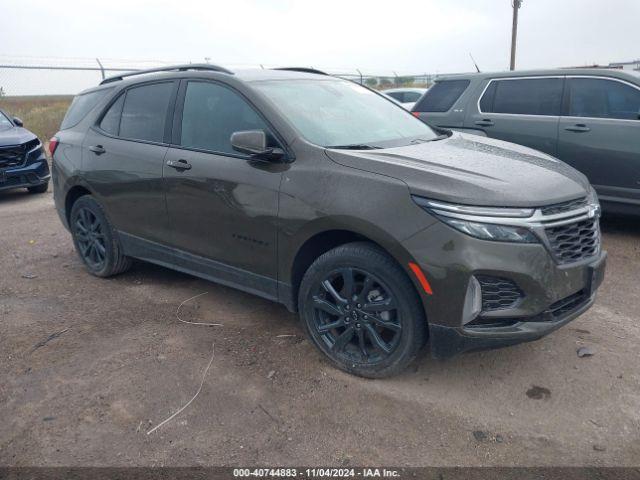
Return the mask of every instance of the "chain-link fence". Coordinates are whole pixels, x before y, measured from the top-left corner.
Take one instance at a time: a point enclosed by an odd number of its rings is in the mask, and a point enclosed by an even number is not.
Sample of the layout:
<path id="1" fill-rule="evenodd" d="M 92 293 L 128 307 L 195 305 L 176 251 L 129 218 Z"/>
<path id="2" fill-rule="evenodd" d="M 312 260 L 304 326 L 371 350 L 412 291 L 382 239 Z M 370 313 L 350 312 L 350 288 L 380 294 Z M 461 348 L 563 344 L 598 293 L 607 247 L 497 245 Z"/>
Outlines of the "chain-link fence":
<path id="1" fill-rule="evenodd" d="M 198 63 L 208 63 L 211 59 L 169 60 L 128 60 L 104 58 L 69 58 L 0 56 L 0 108 L 13 116 L 20 117 L 28 128 L 35 132 L 41 139 L 46 139 L 55 133 L 73 96 L 84 89 L 97 85 L 103 78 L 127 72 L 179 64 Z M 315 67 L 330 74 L 358 82 L 373 88 L 383 89 L 397 87 L 429 87 L 437 75 L 425 73 L 409 74 L 399 74 L 394 71 L 382 71 L 374 72 L 356 68 L 350 69 L 325 69 L 320 66 L 308 66 Z M 225 65 L 230 70 L 249 68 L 273 68 L 291 65 Z"/>
<path id="2" fill-rule="evenodd" d="M 16 57 L 0 55 L 0 95 L 13 96 L 73 95 L 86 88 L 96 85 L 103 78 L 120 73 L 178 64 L 197 63 L 207 63 L 211 59 L 169 61 L 165 60 L 137 60 L 73 58 L 33 57 Z M 348 69 L 336 69 L 317 67 L 329 73 L 377 88 L 389 88 L 409 85 L 428 86 L 433 82 L 435 75 L 427 73 L 408 74 L 399 74 L 393 71 L 381 72 L 373 72 L 358 68 Z M 254 68 L 274 68 L 283 65 L 223 65 L 231 69 Z"/>

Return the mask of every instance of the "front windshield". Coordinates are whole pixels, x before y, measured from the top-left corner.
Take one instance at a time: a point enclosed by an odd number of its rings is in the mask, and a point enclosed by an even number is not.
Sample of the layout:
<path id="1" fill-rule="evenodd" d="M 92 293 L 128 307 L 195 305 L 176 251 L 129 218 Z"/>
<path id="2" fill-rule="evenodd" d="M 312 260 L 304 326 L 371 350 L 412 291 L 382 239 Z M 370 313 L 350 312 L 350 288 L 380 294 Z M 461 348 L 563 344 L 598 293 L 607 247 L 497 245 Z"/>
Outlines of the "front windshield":
<path id="1" fill-rule="evenodd" d="M 436 135 L 431 128 L 391 101 L 355 83 L 334 78 L 306 80 L 283 80 L 256 82 L 254 86 L 270 100 L 281 113 L 291 121 L 305 139 L 317 145 L 328 147 L 372 147 L 405 145 L 416 139 L 427 141 L 435 139 Z"/>
<path id="2" fill-rule="evenodd" d="M 9 119 L 1 112 L 0 113 L 0 130 L 5 130 L 13 127 L 13 125 Z"/>

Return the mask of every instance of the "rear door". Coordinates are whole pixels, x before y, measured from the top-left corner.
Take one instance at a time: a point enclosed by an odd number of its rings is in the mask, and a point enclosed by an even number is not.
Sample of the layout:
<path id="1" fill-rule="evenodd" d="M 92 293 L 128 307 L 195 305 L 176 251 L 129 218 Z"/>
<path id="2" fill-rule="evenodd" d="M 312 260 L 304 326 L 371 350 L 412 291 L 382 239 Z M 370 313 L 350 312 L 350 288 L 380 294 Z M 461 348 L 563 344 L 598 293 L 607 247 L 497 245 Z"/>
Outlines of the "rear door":
<path id="1" fill-rule="evenodd" d="M 487 136 L 523 145 L 553 155 L 557 155 L 558 126 L 561 110 L 564 77 L 552 77 L 506 78 L 489 79 L 477 102 L 471 102 L 465 121 L 465 127 L 482 130 Z"/>
<path id="2" fill-rule="evenodd" d="M 595 187 L 603 200 L 640 200 L 640 87 L 617 79 L 594 77 L 569 77 L 567 81 L 567 87 L 564 104 L 564 115 L 560 121 L 558 157 L 583 172 Z"/>
<path id="3" fill-rule="evenodd" d="M 162 175 L 164 158 L 167 152 L 170 129 L 170 118 L 177 88 L 177 81 L 164 81 L 134 86 L 122 92 L 108 107 L 96 125 L 89 130 L 83 143 L 83 164 L 84 176 L 106 209 L 108 217 L 118 230 L 144 239 L 163 242 L 168 234 L 168 220 L 165 206 Z"/>
<path id="4" fill-rule="evenodd" d="M 182 81 L 176 112 L 173 138 L 175 145 L 169 149 L 164 166 L 167 205 L 174 246 L 184 251 L 206 258 L 214 276 L 270 296 L 275 296 L 277 219 L 279 187 L 284 164 L 254 160 L 233 150 L 229 139 L 235 131 L 264 130 L 273 145 L 277 145 L 273 131 L 256 109 L 237 91 L 221 83 L 201 80 Z"/>

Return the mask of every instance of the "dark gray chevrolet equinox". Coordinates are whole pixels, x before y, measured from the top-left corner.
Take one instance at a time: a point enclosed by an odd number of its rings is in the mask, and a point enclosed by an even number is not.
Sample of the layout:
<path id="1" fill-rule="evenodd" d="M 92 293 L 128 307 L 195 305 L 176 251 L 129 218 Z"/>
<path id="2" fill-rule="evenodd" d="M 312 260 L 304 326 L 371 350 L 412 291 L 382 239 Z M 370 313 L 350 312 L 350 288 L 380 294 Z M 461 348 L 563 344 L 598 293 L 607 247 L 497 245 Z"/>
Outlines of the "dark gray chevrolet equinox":
<path id="1" fill-rule="evenodd" d="M 547 154 L 497 140 L 434 130 L 391 101 L 357 84 L 305 69 L 231 71 L 211 65 L 188 65 L 113 77 L 76 97 L 59 132 L 52 140 L 55 203 L 61 219 L 71 232 L 78 253 L 91 273 L 104 278 L 127 270 L 133 257 L 183 271 L 277 301 L 298 312 L 311 341 L 340 368 L 369 378 L 393 375 L 406 366 L 429 340 L 433 356 L 441 359 L 464 351 L 509 345 L 537 339 L 570 321 L 591 307 L 604 274 L 606 253 L 601 250 L 598 200 L 584 175 Z"/>

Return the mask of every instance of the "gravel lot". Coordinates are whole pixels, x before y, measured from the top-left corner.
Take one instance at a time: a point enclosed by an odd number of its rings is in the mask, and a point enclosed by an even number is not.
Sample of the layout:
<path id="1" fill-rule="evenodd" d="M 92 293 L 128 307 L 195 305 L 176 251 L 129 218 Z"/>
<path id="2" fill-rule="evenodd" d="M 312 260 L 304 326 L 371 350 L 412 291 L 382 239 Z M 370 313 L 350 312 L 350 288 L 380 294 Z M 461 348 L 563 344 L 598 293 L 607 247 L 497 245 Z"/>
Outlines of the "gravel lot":
<path id="1" fill-rule="evenodd" d="M 541 341 L 500 350 L 467 354 L 446 362 L 434 361 L 426 353 L 401 376 L 388 380 L 362 380 L 337 371 L 303 338 L 296 317 L 277 304 L 163 268 L 141 263 L 120 277 L 104 280 L 87 275 L 73 249 L 71 239 L 58 220 L 50 193 L 38 197 L 17 191 L 0 194 L 0 465 L 10 466 L 313 465 L 392 465 L 396 466 L 503 465 L 640 465 L 640 455 L 640 222 L 630 217 L 604 220 L 604 243 L 609 252 L 608 274 L 595 305 L 588 313 Z M 215 357 L 198 398 L 181 414 L 151 434 L 145 434 L 187 402 L 196 392 L 214 345 Z M 180 314 L 186 320 L 223 323 L 219 328 L 178 323 L 174 314 L 181 302 L 203 292 L 209 292 L 184 306 Z M 594 356 L 579 358 L 575 352 L 582 346 L 591 346 Z"/>

